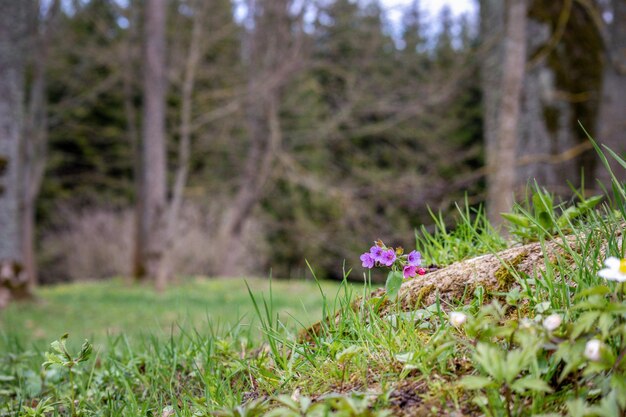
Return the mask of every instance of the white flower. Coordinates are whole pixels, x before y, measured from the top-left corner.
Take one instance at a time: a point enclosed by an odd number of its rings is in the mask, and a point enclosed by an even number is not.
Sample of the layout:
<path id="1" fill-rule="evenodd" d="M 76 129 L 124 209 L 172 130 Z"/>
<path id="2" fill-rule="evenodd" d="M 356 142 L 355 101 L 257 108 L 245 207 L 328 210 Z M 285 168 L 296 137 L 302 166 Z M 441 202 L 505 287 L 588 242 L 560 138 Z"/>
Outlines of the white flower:
<path id="1" fill-rule="evenodd" d="M 467 317 L 464 313 L 460 312 L 451 312 L 449 315 L 449 320 L 452 325 L 457 328 L 461 326 L 467 321 Z"/>
<path id="2" fill-rule="evenodd" d="M 533 321 L 527 318 L 522 318 L 519 324 L 519 327 L 525 329 L 531 329 L 533 326 Z"/>
<path id="3" fill-rule="evenodd" d="M 621 282 L 626 282 L 626 259 L 619 259 L 615 257 L 610 257 L 605 260 L 605 266 L 608 267 L 603 269 L 598 272 L 599 276 L 606 279 Z"/>
<path id="4" fill-rule="evenodd" d="M 543 327 L 550 332 L 554 331 L 555 330 L 560 326 L 562 322 L 562 317 L 558 314 L 552 314 L 544 319 L 543 322 Z"/>
<path id="5" fill-rule="evenodd" d="M 584 352 L 584 356 L 588 359 L 592 361 L 596 361 L 600 360 L 600 353 L 602 346 L 602 341 L 595 339 L 591 339 L 586 343 Z"/>

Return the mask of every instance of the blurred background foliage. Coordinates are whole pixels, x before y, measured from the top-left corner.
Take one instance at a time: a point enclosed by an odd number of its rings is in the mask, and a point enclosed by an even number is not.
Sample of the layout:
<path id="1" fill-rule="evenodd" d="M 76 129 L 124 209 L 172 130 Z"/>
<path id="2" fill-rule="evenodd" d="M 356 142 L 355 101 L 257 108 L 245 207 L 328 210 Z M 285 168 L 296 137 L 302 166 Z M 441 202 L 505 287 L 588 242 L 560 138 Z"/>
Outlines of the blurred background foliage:
<path id="1" fill-rule="evenodd" d="M 306 259 L 315 265 L 321 277 L 340 278 L 343 258 L 347 268 L 358 266 L 358 256 L 375 238 L 410 248 L 415 245 L 413 229 L 434 224 L 427 208 L 454 216 L 454 203 L 467 196 L 470 206 L 486 200 L 483 83 L 480 72 L 488 44 L 477 13 L 458 16 L 445 6 L 438 16 L 426 16 L 417 1 L 403 5 L 401 20 L 392 22 L 383 2 L 338 0 L 308 3 L 299 14 L 287 15 L 294 39 L 287 41 L 297 53 L 280 58 L 293 61 L 288 74 L 265 79 L 278 97 L 279 144 L 272 150 L 270 174 L 258 203 L 246 218 L 236 257 L 236 273 L 287 278 L 306 276 Z M 141 123 L 142 1 L 88 0 L 65 3 L 50 42 L 47 89 L 49 119 L 47 163 L 36 213 L 39 278 L 42 283 L 131 275 L 136 162 Z M 260 70 L 247 52 L 248 33 L 255 24 L 254 16 L 240 17 L 242 5 L 218 0 L 202 3 L 201 52 L 192 97 L 191 152 L 182 219 L 176 229 L 174 271 L 180 274 L 221 275 L 223 256 L 216 234 L 228 215 L 242 177 L 251 143 L 246 107 L 250 80 Z M 578 186 L 583 168 L 591 188 L 597 163 L 587 148 L 566 158 L 557 158 L 585 141 L 577 122 L 595 133 L 602 85 L 603 47 L 601 36 L 583 2 L 533 0 L 530 5 L 528 66 L 522 121 L 529 131 L 520 143 L 519 187 L 531 178 L 568 198 L 567 180 Z M 167 143 L 169 182 L 173 182 L 180 137 L 181 93 L 194 17 L 201 6 L 192 1 L 172 0 L 167 3 Z"/>

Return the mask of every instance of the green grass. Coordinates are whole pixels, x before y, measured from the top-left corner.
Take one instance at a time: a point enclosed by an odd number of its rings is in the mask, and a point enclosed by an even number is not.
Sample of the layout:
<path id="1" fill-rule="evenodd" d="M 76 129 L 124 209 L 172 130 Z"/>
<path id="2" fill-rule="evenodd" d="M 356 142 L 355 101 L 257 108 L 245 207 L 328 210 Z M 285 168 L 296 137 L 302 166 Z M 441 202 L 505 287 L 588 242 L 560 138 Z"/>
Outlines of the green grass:
<path id="1" fill-rule="evenodd" d="M 17 303 L 0 312 L 0 333 L 17 339 L 26 346 L 33 344 L 37 347 L 44 348 L 53 340 L 66 333 L 79 342 L 86 338 L 96 343 L 104 343 L 108 337 L 124 334 L 133 344 L 143 336 L 154 335 L 162 339 L 181 331 L 194 329 L 207 333 L 209 325 L 231 326 L 239 322 L 245 327 L 254 322 L 259 325 L 246 285 L 246 281 L 255 294 L 269 295 L 270 282 L 266 279 L 213 279 L 197 278 L 185 280 L 162 294 L 157 293 L 148 285 L 132 285 L 118 279 L 108 281 L 68 284 L 40 288 L 37 292 L 37 301 L 30 303 Z M 273 302 L 282 320 L 286 321 L 292 316 L 304 324 L 308 324 L 320 317 L 322 306 L 321 296 L 317 284 L 312 281 L 286 281 L 274 280 L 271 284 L 273 288 Z M 340 284 L 332 282 L 324 282 L 321 287 L 327 292 L 336 293 Z"/>
<path id="2" fill-rule="evenodd" d="M 12 306 L 4 315 L 2 347 L 5 353 L 0 362 L 0 413 L 7 415 L 52 416 L 108 416 L 357 417 L 455 415 L 502 417 L 526 416 L 619 417 L 626 414 L 626 284 L 601 279 L 598 272 L 607 256 L 626 257 L 623 236 L 626 213 L 626 188 L 614 178 L 611 194 L 597 208 L 560 220 L 567 207 L 534 199 L 542 207 L 517 207 L 515 221 L 523 239 L 508 244 L 536 241 L 541 245 L 560 237 L 573 236 L 575 245 L 562 245 L 562 256 L 544 260 L 542 273 L 523 274 L 508 266 L 514 280 L 508 288 L 492 294 L 485 288 L 475 288 L 462 300 L 410 306 L 406 311 L 393 299 L 369 297 L 371 287 L 323 284 L 320 292 L 315 284 L 275 282 L 270 296 L 267 281 L 251 281 L 248 289 L 239 281 L 189 281 L 161 296 L 143 287 L 124 287 L 121 283 L 83 284 L 46 289 L 41 292 L 42 303 L 34 306 Z M 461 210 L 457 227 L 447 228 L 439 219 L 435 232 L 417 234 L 418 246 L 427 260 L 442 265 L 504 248 L 506 243 L 487 222 L 483 210 Z M 47 333 L 39 341 L 70 330 L 69 351 L 64 347 L 65 339 L 54 343 L 45 355 L 38 349 L 35 328 Z M 90 356 L 90 344 L 77 348 L 87 334 L 99 342 Z M 301 330 L 320 318 L 320 325 L 304 339 Z M 451 323 L 451 312 L 463 313 L 467 321 Z M 103 337 L 115 325 L 114 335 Z M 381 314 L 383 302 L 389 314 Z"/>

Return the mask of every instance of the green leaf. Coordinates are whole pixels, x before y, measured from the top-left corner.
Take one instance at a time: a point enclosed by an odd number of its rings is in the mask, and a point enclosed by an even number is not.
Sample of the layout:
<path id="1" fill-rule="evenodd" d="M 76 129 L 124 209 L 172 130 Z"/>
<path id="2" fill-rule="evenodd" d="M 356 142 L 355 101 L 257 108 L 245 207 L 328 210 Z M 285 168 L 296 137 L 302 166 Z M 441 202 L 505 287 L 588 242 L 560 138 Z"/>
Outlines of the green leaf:
<path id="1" fill-rule="evenodd" d="M 525 216 L 513 213 L 501 213 L 501 216 L 506 220 L 513 224 L 523 227 L 529 227 L 530 225 L 530 220 Z"/>
<path id="2" fill-rule="evenodd" d="M 517 349 L 507 352 L 506 359 L 503 364 L 503 378 L 507 383 L 511 383 L 517 376 L 526 366 L 530 359 L 530 353 L 528 349 Z"/>
<path id="3" fill-rule="evenodd" d="M 535 306 L 535 311 L 538 313 L 543 313 L 549 310 L 551 305 L 551 303 L 550 301 L 547 301 L 540 303 Z"/>
<path id="4" fill-rule="evenodd" d="M 289 409 L 298 412 L 300 407 L 298 403 L 288 395 L 279 395 L 276 399 L 277 401 L 281 403 Z"/>
<path id="5" fill-rule="evenodd" d="M 544 381 L 542 379 L 538 378 L 529 375 L 515 381 L 511 386 L 513 390 L 519 393 L 522 393 L 528 390 L 539 392 L 552 392 L 552 388 Z"/>
<path id="6" fill-rule="evenodd" d="M 568 226 L 570 222 L 581 215 L 582 213 L 580 209 L 572 206 L 566 209 L 557 220 L 557 225 L 562 228 Z"/>
<path id="7" fill-rule="evenodd" d="M 580 398 L 575 399 L 566 402 L 566 406 L 571 417 L 583 417 L 589 412 L 589 408 L 584 400 Z"/>
<path id="8" fill-rule="evenodd" d="M 337 354 L 336 357 L 337 362 L 342 363 L 346 363 L 351 361 L 353 357 L 354 357 L 360 353 L 363 349 L 363 348 L 356 345 L 351 345 Z"/>
<path id="9" fill-rule="evenodd" d="M 589 331 L 595 323 L 601 313 L 597 311 L 589 311 L 581 314 L 574 323 L 574 324 L 571 336 L 572 338 L 576 338 L 582 334 Z"/>
<path id="10" fill-rule="evenodd" d="M 553 211 L 553 203 L 552 198 L 549 194 L 544 192 L 539 191 L 534 193 L 532 199 L 533 204 L 536 214 L 544 213 L 551 214 Z"/>
<path id="11" fill-rule="evenodd" d="M 77 364 L 78 363 L 88 360 L 91 355 L 93 348 L 92 344 L 87 340 L 85 340 L 81 347 L 81 350 L 78 357 L 76 360 Z"/>
<path id="12" fill-rule="evenodd" d="M 483 376 L 465 376 L 460 380 L 459 384 L 464 388 L 470 390 L 477 390 L 486 388 L 494 384 L 493 380 L 487 377 Z"/>
<path id="13" fill-rule="evenodd" d="M 403 276 L 401 272 L 397 271 L 391 271 L 388 275 L 385 286 L 386 294 L 391 298 L 397 297 L 399 291 L 403 281 Z"/>
<path id="14" fill-rule="evenodd" d="M 504 370 L 505 362 L 504 353 L 499 349 L 496 346 L 486 343 L 479 342 L 476 347 L 476 352 L 474 358 L 477 363 L 493 378 L 498 382 L 504 382 Z"/>
<path id="15" fill-rule="evenodd" d="M 403 352 L 405 353 L 400 353 L 395 355 L 395 359 L 402 363 L 407 363 L 412 361 L 416 353 L 412 352 Z"/>
<path id="16" fill-rule="evenodd" d="M 536 219 L 540 225 L 542 227 L 548 231 L 552 230 L 554 225 L 552 218 L 553 212 L 553 207 L 552 198 L 549 194 L 545 193 L 537 192 L 532 196 L 533 205 Z"/>
<path id="17" fill-rule="evenodd" d="M 601 400 L 599 405 L 595 405 L 590 407 L 590 411 L 597 415 L 601 417 L 621 417 L 622 415 L 620 412 L 617 400 L 615 391 L 611 391 L 610 393 Z"/>
<path id="18" fill-rule="evenodd" d="M 611 289 L 608 287 L 603 285 L 599 285 L 599 286 L 590 287 L 590 288 L 583 290 L 574 297 L 574 301 L 593 295 L 599 295 L 603 296 L 609 293 L 611 293 Z"/>
<path id="19" fill-rule="evenodd" d="M 626 408 L 626 378 L 620 375 L 614 374 L 611 378 L 610 384 L 616 394 L 616 400 L 621 408 Z"/>
<path id="20" fill-rule="evenodd" d="M 604 198 L 605 197 L 601 195 L 597 195 L 586 199 L 578 204 L 578 207 L 585 210 L 585 211 L 589 210 L 593 208 L 601 202 Z"/>
<path id="21" fill-rule="evenodd" d="M 602 145 L 609 153 L 622 167 L 626 168 L 626 160 L 625 160 L 619 155 L 611 149 L 605 145 Z"/>

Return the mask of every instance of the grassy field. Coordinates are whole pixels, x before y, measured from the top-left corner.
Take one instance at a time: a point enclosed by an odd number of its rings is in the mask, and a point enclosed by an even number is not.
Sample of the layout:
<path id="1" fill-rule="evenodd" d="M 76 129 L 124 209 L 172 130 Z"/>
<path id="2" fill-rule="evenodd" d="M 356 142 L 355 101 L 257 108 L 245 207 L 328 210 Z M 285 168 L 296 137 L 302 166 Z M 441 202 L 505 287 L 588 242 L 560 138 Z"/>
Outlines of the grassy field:
<path id="1" fill-rule="evenodd" d="M 145 287 L 125 286 L 119 281 L 61 286 L 41 290 L 39 304 L 12 306 L 3 313 L 0 365 L 0 416 L 60 416 L 373 417 L 393 416 L 586 417 L 621 417 L 626 415 L 626 188 L 615 177 L 611 194 L 557 204 L 548 193 L 537 187 L 530 191 L 528 200 L 506 216 L 512 240 L 505 240 L 488 223 L 482 210 L 459 209 L 457 224 L 451 230 L 439 219 L 435 232 L 421 231 L 416 239 L 425 263 L 435 262 L 442 270 L 431 278 L 443 278 L 448 265 L 487 253 L 498 254 L 493 271 L 498 287 L 455 280 L 457 299 L 441 299 L 434 283 L 427 289 L 433 303 L 425 304 L 422 291 L 399 302 L 396 294 L 406 272 L 417 275 L 410 253 L 380 244 L 363 257 L 363 264 L 389 270 L 381 265 L 393 258 L 385 292 L 370 295 L 371 287 L 325 284 L 321 293 L 313 282 L 274 282 L 272 301 L 268 299 L 268 281 L 250 280 L 251 296 L 241 280 L 189 280 L 160 296 Z M 498 251 L 508 247 L 525 252 L 531 243 L 534 251 L 504 263 Z M 66 331 L 72 335 L 53 342 L 44 354 L 40 347 Z M 320 318 L 324 318 L 306 334 L 301 329 Z M 526 270 L 520 265 L 530 259 L 536 261 Z M 86 337 L 96 343 L 79 346 Z M 375 264 L 368 256 L 380 256 Z"/>
<path id="2" fill-rule="evenodd" d="M 37 292 L 37 300 L 31 303 L 16 303 L 0 313 L 0 332 L 6 344 L 8 338 L 25 346 L 33 346 L 38 349 L 47 348 L 48 344 L 68 332 L 75 344 L 86 338 L 97 344 L 103 344 L 107 338 L 123 335 L 133 344 L 145 336 L 156 336 L 163 339 L 183 331 L 197 331 L 205 334 L 218 328 L 227 328 L 239 322 L 243 327 L 258 324 L 253 304 L 246 286 L 246 281 L 255 295 L 269 297 L 270 282 L 266 279 L 215 279 L 193 278 L 171 287 L 166 293 L 158 294 L 149 286 L 131 285 L 119 279 L 109 281 L 67 284 L 40 288 Z M 295 328 L 300 324 L 307 325 L 321 317 L 322 299 L 318 285 L 313 281 L 287 281 L 273 280 L 272 285 L 274 306 L 281 319 Z M 322 291 L 334 296 L 339 288 L 339 283 L 321 282 Z"/>

